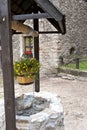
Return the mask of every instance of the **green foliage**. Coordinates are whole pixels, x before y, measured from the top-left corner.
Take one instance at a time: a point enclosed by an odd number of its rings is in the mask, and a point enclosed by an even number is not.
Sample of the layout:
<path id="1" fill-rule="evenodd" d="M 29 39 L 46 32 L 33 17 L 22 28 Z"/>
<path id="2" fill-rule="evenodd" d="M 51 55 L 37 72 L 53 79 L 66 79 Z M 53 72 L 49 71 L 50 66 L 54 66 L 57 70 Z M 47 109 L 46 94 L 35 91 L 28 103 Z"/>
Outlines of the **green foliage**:
<path id="1" fill-rule="evenodd" d="M 81 61 L 79 64 L 79 70 L 87 70 L 87 61 Z M 70 63 L 70 64 L 62 66 L 62 67 L 67 68 L 76 69 L 76 63 Z"/>
<path id="2" fill-rule="evenodd" d="M 14 63 L 14 75 L 17 76 L 24 76 L 29 77 L 33 79 L 36 79 L 39 72 L 40 64 L 41 63 L 37 62 L 39 61 L 34 58 L 29 59 L 27 58 L 22 58 L 21 60 Z"/>

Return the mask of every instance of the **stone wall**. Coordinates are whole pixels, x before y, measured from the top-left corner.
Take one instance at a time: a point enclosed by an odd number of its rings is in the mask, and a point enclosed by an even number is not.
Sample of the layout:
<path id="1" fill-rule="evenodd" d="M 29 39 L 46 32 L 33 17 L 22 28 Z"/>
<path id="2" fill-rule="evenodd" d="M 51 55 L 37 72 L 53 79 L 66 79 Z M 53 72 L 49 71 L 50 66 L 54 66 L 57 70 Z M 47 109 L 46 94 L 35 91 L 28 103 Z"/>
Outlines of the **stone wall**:
<path id="1" fill-rule="evenodd" d="M 54 73 L 58 73 L 55 71 L 59 64 L 59 58 L 61 55 L 64 59 L 64 61 L 65 63 L 68 56 L 68 60 L 70 59 L 70 55 L 76 55 L 80 57 L 85 56 L 87 56 L 87 2 L 86 2 L 83 0 L 66 0 L 50 0 L 64 15 L 65 13 L 66 19 L 66 33 L 65 35 L 59 34 L 40 34 L 39 37 L 40 46 L 39 49 L 40 54 L 41 70 L 41 76 Z M 40 19 L 40 31 L 51 31 L 56 29 L 46 20 Z M 14 54 L 16 54 L 16 56 L 14 56 L 14 59 L 17 58 L 17 53 L 18 53 L 19 56 L 19 51 L 17 52 L 16 47 L 20 48 L 19 43 L 18 39 L 17 42 L 13 43 L 15 48 L 14 50 Z M 26 21 L 26 24 L 28 24 L 32 26 L 32 21 Z"/>
<path id="2" fill-rule="evenodd" d="M 17 35 L 13 35 L 12 39 L 13 43 L 13 60 L 16 61 L 20 58 L 20 38 L 19 37 L 21 36 Z"/>
<path id="3" fill-rule="evenodd" d="M 57 55 L 58 51 L 58 47 L 59 49 L 58 42 L 58 34 L 40 34 L 40 55 L 41 67 L 42 65 L 41 70 L 41 74 L 43 73 L 47 75 L 47 74 L 51 73 L 55 73 L 56 70 L 54 69 L 57 68 L 58 64 L 58 53 Z M 48 20 L 43 21 L 45 20 L 40 20 L 40 30 L 42 31 L 46 30 L 44 31 L 51 31 L 56 29 L 48 23 L 50 22 L 46 21 Z"/>
<path id="4" fill-rule="evenodd" d="M 64 15 L 65 13 L 66 19 L 66 34 L 64 35 L 58 35 L 59 39 L 62 44 L 62 50 L 61 55 L 64 56 L 70 55 L 70 50 L 72 47 L 75 48 L 75 53 L 79 55 L 82 55 L 87 56 L 87 2 L 86 2 L 83 0 L 70 0 L 72 1 L 68 0 L 67 1 L 63 0 L 58 0 L 58 2 L 60 4 L 55 3 L 57 2 L 57 0 L 50 0 L 55 4 L 56 8 L 57 6 Z"/>

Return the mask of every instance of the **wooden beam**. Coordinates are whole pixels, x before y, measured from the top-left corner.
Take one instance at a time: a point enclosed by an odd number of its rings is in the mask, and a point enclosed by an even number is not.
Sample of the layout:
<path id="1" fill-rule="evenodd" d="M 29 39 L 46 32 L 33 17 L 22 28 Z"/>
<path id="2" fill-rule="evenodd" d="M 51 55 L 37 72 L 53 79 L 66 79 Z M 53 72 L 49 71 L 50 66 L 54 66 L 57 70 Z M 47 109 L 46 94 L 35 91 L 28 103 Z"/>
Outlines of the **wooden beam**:
<path id="1" fill-rule="evenodd" d="M 22 23 L 18 21 L 12 21 L 12 29 L 17 31 L 20 32 L 25 33 L 23 34 L 28 34 L 35 37 L 38 37 L 38 32 L 34 30 L 34 29 L 29 26 Z"/>
<path id="2" fill-rule="evenodd" d="M 58 31 L 39 31 L 39 34 L 51 34 L 55 33 L 56 34 L 61 33 Z"/>
<path id="3" fill-rule="evenodd" d="M 17 15 L 13 15 L 12 18 L 14 20 L 20 20 L 33 19 L 46 18 L 53 18 L 47 13 L 39 13 L 37 14 L 27 14 Z"/>
<path id="4" fill-rule="evenodd" d="M 39 62 L 39 37 L 35 37 L 34 40 L 34 51 L 35 57 Z M 38 92 L 40 91 L 40 82 L 39 73 L 38 75 L 38 80 L 35 81 L 35 91 Z M 36 31 L 39 31 L 39 20 L 37 19 L 35 19 L 33 20 L 34 28 Z"/>
<path id="5" fill-rule="evenodd" d="M 61 33 L 64 34 L 65 34 L 65 27 L 63 26 L 65 26 L 63 22 L 65 17 L 64 16 L 49 0 L 35 0 L 36 2 L 37 3 L 41 6 L 44 11 L 48 13 L 51 17 L 52 18 L 57 22 L 61 30 Z"/>
<path id="6" fill-rule="evenodd" d="M 63 16 L 63 18 L 61 22 L 58 22 L 54 19 L 47 19 L 58 31 L 60 33 L 65 34 L 66 33 L 65 20 L 65 16 Z"/>
<path id="7" fill-rule="evenodd" d="M 63 15 L 52 3 L 48 0 L 33 0 L 40 5 L 45 12 L 46 12 L 53 18 L 57 21 L 61 21 L 63 17 Z"/>
<path id="8" fill-rule="evenodd" d="M 59 26 L 58 22 L 54 19 L 47 19 L 59 32 L 61 32 L 60 26 Z"/>
<path id="9" fill-rule="evenodd" d="M 12 45 L 11 28 L 11 22 L 10 24 L 11 19 L 10 19 L 11 17 L 10 0 L 0 0 L 0 14 L 2 18 L 2 23 L 0 23 L 1 29 L 1 33 L 0 31 L 1 36 L 1 40 L 2 54 L 2 62 L 3 76 L 4 92 L 4 96 L 5 108 L 5 112 L 6 126 L 6 130 L 16 130 L 16 126 L 15 113 L 15 104 L 14 89 L 14 85 L 13 68 L 13 58 Z"/>

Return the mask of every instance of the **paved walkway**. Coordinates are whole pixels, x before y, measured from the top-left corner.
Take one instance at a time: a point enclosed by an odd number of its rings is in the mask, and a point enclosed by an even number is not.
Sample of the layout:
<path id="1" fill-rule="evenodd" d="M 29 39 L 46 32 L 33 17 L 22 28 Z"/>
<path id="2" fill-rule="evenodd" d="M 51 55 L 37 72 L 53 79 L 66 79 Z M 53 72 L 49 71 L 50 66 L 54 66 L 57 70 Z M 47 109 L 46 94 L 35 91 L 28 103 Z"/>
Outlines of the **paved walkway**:
<path id="1" fill-rule="evenodd" d="M 40 87 L 41 85 L 41 91 L 45 91 L 53 93 L 58 95 L 59 98 L 60 96 L 64 109 L 64 116 L 65 126 L 65 130 L 87 130 L 87 79 L 84 79 L 80 77 L 77 79 L 71 76 L 63 76 L 61 77 L 49 77 L 41 78 Z M 22 86 L 15 83 L 15 88 L 16 94 L 19 94 L 26 93 L 30 92 L 34 90 L 34 86 L 33 84 L 31 85 Z M 3 91 L 3 90 L 1 87 L 0 91 L 0 95 Z"/>

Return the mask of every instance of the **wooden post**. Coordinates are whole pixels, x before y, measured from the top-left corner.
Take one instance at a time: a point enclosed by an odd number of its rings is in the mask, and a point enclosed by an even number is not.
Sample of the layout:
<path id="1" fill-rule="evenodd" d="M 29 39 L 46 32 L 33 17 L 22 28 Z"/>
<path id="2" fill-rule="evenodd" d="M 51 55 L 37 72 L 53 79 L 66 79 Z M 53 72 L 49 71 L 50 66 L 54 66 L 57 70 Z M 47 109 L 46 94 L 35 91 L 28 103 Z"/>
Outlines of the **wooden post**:
<path id="1" fill-rule="evenodd" d="M 61 55 L 59 58 L 59 66 L 62 66 L 64 64 L 63 59 L 63 57 Z"/>
<path id="2" fill-rule="evenodd" d="M 34 51 L 35 57 L 39 62 L 39 37 L 40 36 L 34 38 Z M 39 73 L 38 75 L 38 80 L 35 81 L 35 91 L 38 92 L 40 91 L 40 84 Z M 33 22 L 34 26 L 34 30 L 39 31 L 39 20 L 38 19 L 34 19 Z"/>
<path id="3" fill-rule="evenodd" d="M 76 58 L 76 69 L 79 69 L 79 58 Z"/>
<path id="4" fill-rule="evenodd" d="M 0 31 L 1 36 L 1 40 L 2 54 L 2 62 L 3 76 L 4 92 L 5 109 L 5 113 L 6 125 L 6 130 L 16 130 L 15 112 L 15 106 L 14 89 L 14 85 L 13 68 L 13 59 L 12 44 L 11 27 L 11 13 L 10 4 L 10 0 L 0 0 L 0 13 L 2 20 L 0 24 L 1 28 L 1 33 Z"/>

